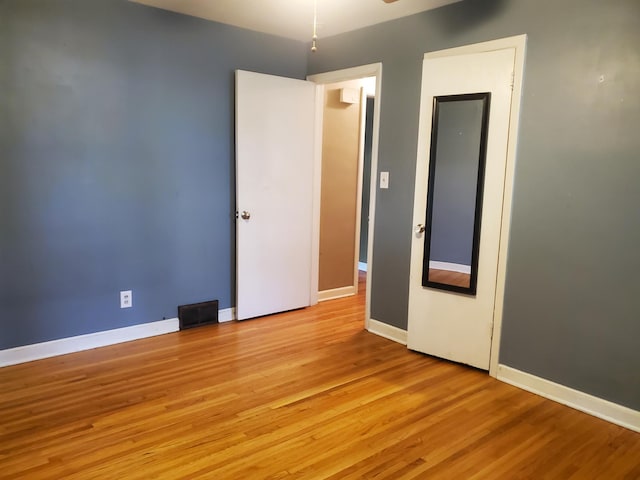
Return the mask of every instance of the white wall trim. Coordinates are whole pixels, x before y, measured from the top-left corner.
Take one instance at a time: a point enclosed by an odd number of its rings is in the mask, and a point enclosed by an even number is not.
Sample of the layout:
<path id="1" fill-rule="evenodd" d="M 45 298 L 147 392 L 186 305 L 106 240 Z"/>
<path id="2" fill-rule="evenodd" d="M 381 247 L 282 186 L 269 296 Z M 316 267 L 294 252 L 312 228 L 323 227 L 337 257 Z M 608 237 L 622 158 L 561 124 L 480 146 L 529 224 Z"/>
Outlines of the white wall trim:
<path id="1" fill-rule="evenodd" d="M 525 34 L 511 36 L 472 44 L 424 53 L 423 59 L 431 58 L 429 59 L 459 55 L 466 55 L 475 53 L 479 53 L 510 48 L 524 48 L 526 43 L 527 35 Z"/>
<path id="2" fill-rule="evenodd" d="M 18 364 L 42 359 L 126 342 L 179 331 L 179 318 L 173 318 L 164 320 L 77 336 L 2 350 L 0 350 L 0 367 Z M 235 308 L 219 309 L 218 316 L 218 322 L 223 323 L 235 320 L 236 316 Z"/>
<path id="3" fill-rule="evenodd" d="M 498 364 L 497 378 L 502 381 L 557 402 L 634 431 L 640 432 L 640 412 L 565 386 L 504 365 Z"/>
<path id="4" fill-rule="evenodd" d="M 373 63 L 339 70 L 308 75 L 306 80 L 321 84 L 325 84 L 336 83 L 345 81 L 377 76 L 381 72 L 382 64 L 380 63 Z M 376 96 L 379 92 L 377 83 L 376 85 Z"/>
<path id="5" fill-rule="evenodd" d="M 368 266 L 366 262 L 358 262 L 358 270 L 361 271 L 367 272 L 367 270 Z"/>
<path id="6" fill-rule="evenodd" d="M 389 325 L 385 323 L 373 319 L 369 319 L 369 325 L 365 328 L 372 333 L 404 345 L 407 345 L 407 331 L 394 326 Z"/>
<path id="7" fill-rule="evenodd" d="M 354 244 L 354 261 L 353 284 L 356 288 L 357 293 L 359 281 L 359 267 L 362 213 L 362 193 L 364 188 L 368 187 L 363 185 L 364 167 L 365 145 L 366 118 L 367 96 L 364 85 L 360 90 L 360 115 L 358 128 L 359 130 L 358 155 L 358 167 L 356 189 L 356 212 L 354 220 L 355 227 Z M 359 83 L 364 84 L 364 80 Z"/>
<path id="8" fill-rule="evenodd" d="M 223 323 L 232 321 L 236 319 L 236 313 L 235 308 L 229 308 L 225 309 L 219 310 L 218 315 L 218 321 L 219 323 Z"/>
<path id="9" fill-rule="evenodd" d="M 126 327 L 66 338 L 40 343 L 7 349 L 0 351 L 0 367 L 12 365 L 91 349 L 130 341 L 179 331 L 179 322 L 178 318 L 164 320 Z"/>
<path id="10" fill-rule="evenodd" d="M 345 287 L 341 287 L 318 292 L 318 299 L 320 302 L 354 295 L 357 293 L 357 286 L 347 286 Z"/>
<path id="11" fill-rule="evenodd" d="M 315 110 L 314 155 L 312 197 L 312 225 L 311 266 L 310 273 L 311 277 L 310 286 L 310 295 L 309 306 L 317 305 L 319 299 L 318 295 L 319 281 L 320 231 L 321 190 L 322 168 L 323 129 L 325 86 L 321 84 L 316 85 Z"/>
<path id="12" fill-rule="evenodd" d="M 517 148 L 519 137 L 519 125 L 525 62 L 527 39 L 527 35 L 519 35 L 489 43 L 498 48 L 506 48 L 510 47 L 515 49 L 512 103 L 509 130 L 509 139 L 507 147 L 507 154 L 505 172 L 505 182 L 503 194 L 503 207 L 497 270 L 496 291 L 494 305 L 494 318 L 489 372 L 491 376 L 497 376 L 499 357 L 506 283 L 506 274 L 509 245 L 512 206 Z"/>
<path id="13" fill-rule="evenodd" d="M 429 261 L 429 268 L 457 272 L 461 273 L 470 274 L 471 272 L 471 266 L 446 262 L 434 261 Z"/>

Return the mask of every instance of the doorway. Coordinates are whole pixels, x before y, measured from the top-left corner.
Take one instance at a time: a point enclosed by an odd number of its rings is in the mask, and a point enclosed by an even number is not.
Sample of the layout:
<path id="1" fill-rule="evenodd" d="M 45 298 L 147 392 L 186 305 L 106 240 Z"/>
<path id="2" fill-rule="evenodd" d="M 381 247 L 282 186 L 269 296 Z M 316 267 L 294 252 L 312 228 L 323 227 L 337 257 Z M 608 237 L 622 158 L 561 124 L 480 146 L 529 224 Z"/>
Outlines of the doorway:
<path id="1" fill-rule="evenodd" d="M 375 214 L 376 180 L 377 172 L 378 136 L 379 126 L 382 65 L 378 63 L 310 76 L 307 79 L 319 85 L 322 91 L 319 96 L 317 114 L 318 138 L 322 138 L 323 122 L 323 107 L 326 90 L 333 84 L 355 81 L 370 78 L 375 86 L 372 90 L 373 96 L 376 100 L 373 104 L 371 138 L 371 170 L 370 180 L 367 184 L 362 186 L 361 190 L 367 190 L 369 194 L 368 209 L 368 225 L 366 229 L 367 243 L 367 270 L 369 277 L 374 267 L 372 251 Z M 352 246 L 356 254 L 350 263 L 352 267 L 351 273 L 353 293 L 357 292 L 359 259 L 360 234 L 352 238 Z M 317 179 L 316 191 L 317 207 L 314 213 L 316 231 L 315 236 L 320 240 L 321 218 L 321 200 L 320 173 L 321 165 L 317 165 Z M 366 287 L 365 328 L 369 327 L 370 311 L 371 282 L 367 281 Z M 359 94 L 359 102 L 364 123 L 367 93 L 361 88 Z M 353 217 L 357 230 L 360 230 L 360 223 L 361 215 Z M 361 151 L 364 151 L 364 130 L 361 130 Z M 362 160 L 358 169 L 358 175 L 362 184 Z"/>
<path id="2" fill-rule="evenodd" d="M 364 197 L 369 198 L 368 182 L 364 181 L 367 165 L 370 178 L 370 158 L 365 147 L 370 146 L 371 128 L 367 135 L 366 110 L 368 97 L 375 97 L 375 76 L 324 85 L 321 189 L 318 297 L 320 301 L 355 295 L 358 290 L 358 275 L 361 251 L 366 254 L 366 248 L 361 248 L 362 240 L 367 238 L 368 218 L 368 204 L 363 204 Z M 367 212 L 366 223 L 362 218 L 363 212 Z"/>

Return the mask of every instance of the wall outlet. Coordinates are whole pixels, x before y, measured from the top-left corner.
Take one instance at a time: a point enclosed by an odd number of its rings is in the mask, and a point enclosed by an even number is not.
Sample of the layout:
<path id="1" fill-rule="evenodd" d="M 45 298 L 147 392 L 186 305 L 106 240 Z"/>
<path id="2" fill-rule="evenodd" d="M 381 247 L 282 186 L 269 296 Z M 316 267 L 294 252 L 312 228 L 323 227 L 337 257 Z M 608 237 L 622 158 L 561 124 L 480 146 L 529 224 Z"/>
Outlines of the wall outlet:
<path id="1" fill-rule="evenodd" d="M 132 306 L 132 292 L 133 291 L 130 290 L 126 291 L 121 291 L 120 294 L 120 308 L 131 308 Z"/>

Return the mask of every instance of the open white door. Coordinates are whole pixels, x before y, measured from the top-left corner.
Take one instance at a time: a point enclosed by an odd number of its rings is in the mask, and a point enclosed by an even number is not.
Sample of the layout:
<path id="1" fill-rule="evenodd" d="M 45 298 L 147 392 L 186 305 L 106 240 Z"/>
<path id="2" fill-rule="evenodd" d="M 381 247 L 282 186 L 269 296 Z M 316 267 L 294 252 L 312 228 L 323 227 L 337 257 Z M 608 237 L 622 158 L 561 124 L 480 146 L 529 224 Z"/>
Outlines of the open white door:
<path id="1" fill-rule="evenodd" d="M 237 287 L 236 317 L 240 320 L 304 307 L 311 304 L 312 281 L 314 157 L 316 84 L 310 82 L 243 71 L 236 71 L 236 207 L 239 215 L 236 221 Z"/>
<path id="2" fill-rule="evenodd" d="M 489 369 L 501 233 L 515 53 L 514 47 L 478 53 L 430 58 L 428 54 L 424 59 L 420 126 L 414 208 L 414 231 L 412 244 L 409 303 L 408 348 L 484 369 Z M 436 246 L 435 233 L 429 230 L 438 223 L 445 224 L 454 217 L 456 206 L 448 205 L 431 218 L 434 206 L 448 193 L 452 204 L 462 201 L 464 195 L 456 189 L 458 184 L 447 180 L 434 187 L 435 195 L 428 194 L 430 170 L 436 180 L 440 178 L 433 172 L 459 171 L 461 146 L 468 137 L 476 134 L 453 120 L 475 115 L 479 119 L 486 118 L 483 128 L 477 127 L 477 139 L 483 136 L 486 142 L 478 141 L 479 156 L 485 159 L 483 188 L 480 194 L 473 193 L 473 202 L 480 198 L 480 207 L 475 202 L 471 207 L 471 236 L 465 245 L 470 245 L 477 230 L 479 235 L 473 259 L 470 250 L 468 261 L 460 260 L 452 252 L 434 253 L 438 246 L 452 247 L 460 240 L 455 235 L 445 236 Z M 477 283 L 477 287 L 469 287 L 469 292 L 461 294 L 462 287 L 453 287 L 443 290 L 435 276 L 425 279 L 425 272 L 463 277 L 467 267 L 477 275 L 462 281 Z M 438 156 L 443 148 L 452 159 L 447 167 Z M 488 108 L 488 118 L 477 108 L 480 95 Z M 447 106 L 449 114 L 446 118 L 438 117 L 438 105 Z M 428 241 L 430 257 L 425 260 L 425 245 Z M 449 233 L 461 229 L 441 227 Z M 477 210 L 475 229 L 473 219 L 476 206 Z M 438 125 L 433 138 L 431 128 Z M 470 269 L 474 261 L 478 269 Z M 477 166 L 473 175 L 482 169 Z M 439 173 L 444 177 L 450 173 Z"/>

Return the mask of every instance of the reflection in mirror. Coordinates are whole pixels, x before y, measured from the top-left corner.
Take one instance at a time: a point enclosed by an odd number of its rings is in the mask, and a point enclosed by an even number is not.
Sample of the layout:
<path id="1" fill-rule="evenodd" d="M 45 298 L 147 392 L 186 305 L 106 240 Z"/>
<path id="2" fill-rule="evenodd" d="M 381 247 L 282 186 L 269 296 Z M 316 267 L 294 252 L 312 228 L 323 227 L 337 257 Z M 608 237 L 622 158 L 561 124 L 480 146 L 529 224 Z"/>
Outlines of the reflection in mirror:
<path id="1" fill-rule="evenodd" d="M 422 285 L 446 290 L 476 295 L 480 230 L 489 111 L 490 93 L 434 97 L 429 169 L 429 179 L 427 205 L 427 219 L 424 252 Z"/>

